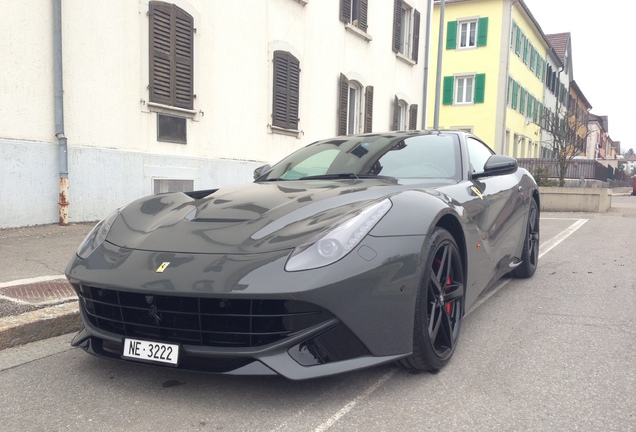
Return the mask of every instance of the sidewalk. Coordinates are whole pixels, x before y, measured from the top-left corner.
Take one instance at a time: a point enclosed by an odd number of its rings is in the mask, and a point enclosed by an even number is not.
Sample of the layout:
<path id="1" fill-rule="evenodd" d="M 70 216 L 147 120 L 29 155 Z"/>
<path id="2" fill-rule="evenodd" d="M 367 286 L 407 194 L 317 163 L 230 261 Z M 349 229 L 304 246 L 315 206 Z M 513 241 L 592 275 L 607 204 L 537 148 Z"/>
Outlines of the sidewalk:
<path id="1" fill-rule="evenodd" d="M 94 223 L 72 224 L 65 227 L 57 225 L 48 225 L 24 228 L 0 229 L 0 254 L 2 266 L 0 270 L 0 350 L 10 347 L 77 331 L 80 327 L 80 321 L 76 294 L 63 276 L 65 268 L 83 239 L 93 227 Z M 612 190 L 612 195 L 618 197 L 631 195 L 631 188 L 617 188 Z M 622 199 L 629 208 L 636 208 L 636 196 L 632 199 Z M 620 204 L 613 202 L 612 207 Z"/>
<path id="2" fill-rule="evenodd" d="M 72 224 L 67 226 L 51 225 L 0 230 L 0 254 L 2 265 L 0 269 L 0 350 L 14 346 L 73 332 L 79 330 L 80 324 L 76 295 L 64 276 L 65 268 L 83 239 L 95 223 L 86 224 Z"/>

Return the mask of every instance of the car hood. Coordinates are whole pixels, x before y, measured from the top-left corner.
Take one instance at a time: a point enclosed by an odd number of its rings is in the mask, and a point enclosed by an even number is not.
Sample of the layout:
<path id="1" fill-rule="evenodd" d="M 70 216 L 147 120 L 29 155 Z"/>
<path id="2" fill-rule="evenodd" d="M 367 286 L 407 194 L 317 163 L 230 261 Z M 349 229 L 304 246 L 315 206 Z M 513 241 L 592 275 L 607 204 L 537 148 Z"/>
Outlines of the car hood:
<path id="1" fill-rule="evenodd" d="M 208 192 L 159 194 L 137 200 L 124 207 L 112 227 L 107 237 L 108 242 L 124 248 L 172 252 L 238 254 L 261 253 L 293 248 L 324 230 L 337 225 L 361 208 L 372 202 L 403 191 L 405 187 L 394 181 L 383 179 L 337 180 L 285 181 L 247 184 L 222 188 Z"/>

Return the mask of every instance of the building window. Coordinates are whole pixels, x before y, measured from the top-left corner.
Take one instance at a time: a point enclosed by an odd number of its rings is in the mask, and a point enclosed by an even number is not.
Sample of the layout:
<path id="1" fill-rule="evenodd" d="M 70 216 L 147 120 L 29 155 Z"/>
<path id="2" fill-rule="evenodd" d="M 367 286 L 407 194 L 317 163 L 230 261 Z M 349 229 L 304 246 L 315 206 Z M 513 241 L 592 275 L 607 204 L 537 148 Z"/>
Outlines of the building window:
<path id="1" fill-rule="evenodd" d="M 393 51 L 413 60 L 417 63 L 418 59 L 419 45 L 420 17 L 420 13 L 402 0 L 395 0 L 394 9 L 393 36 Z"/>
<path id="2" fill-rule="evenodd" d="M 150 101 L 174 107 L 186 109 L 193 109 L 193 56 L 194 26 L 193 17 L 183 10 L 172 4 L 152 0 L 149 5 L 150 32 L 149 36 L 150 54 L 149 80 L 150 84 Z"/>
<path id="3" fill-rule="evenodd" d="M 345 23 L 348 23 L 364 32 L 368 31 L 367 30 L 368 0 L 340 0 L 340 20 Z"/>
<path id="4" fill-rule="evenodd" d="M 273 61 L 273 101 L 272 124 L 274 126 L 294 130 L 298 130 L 299 118 L 299 83 L 300 71 L 299 60 L 290 53 L 285 51 L 275 51 Z"/>
<path id="5" fill-rule="evenodd" d="M 459 48 L 476 47 L 476 37 L 477 21 L 459 22 Z"/>
<path id="6" fill-rule="evenodd" d="M 417 122 L 418 104 L 412 104 L 409 105 L 407 101 L 400 99 L 395 95 L 393 107 L 393 117 L 391 130 L 417 130 Z"/>
<path id="7" fill-rule="evenodd" d="M 470 77 L 456 77 L 456 89 L 454 101 L 456 104 L 473 103 L 473 83 L 474 79 L 471 75 Z"/>
<path id="8" fill-rule="evenodd" d="M 444 77 L 443 84 L 443 104 L 447 105 L 454 104 L 462 104 L 483 103 L 485 99 L 485 74 L 474 74 L 476 75 L 459 76 L 455 77 L 451 76 Z"/>
<path id="9" fill-rule="evenodd" d="M 446 49 L 469 48 L 487 46 L 488 24 L 488 17 L 484 17 L 477 20 L 455 21 L 449 21 L 447 24 L 447 32 Z"/>
<path id="10" fill-rule="evenodd" d="M 186 119 L 183 117 L 174 116 L 162 114 L 157 114 L 157 141 L 168 142 L 183 144 L 187 144 L 187 132 Z"/>
<path id="11" fill-rule="evenodd" d="M 347 135 L 363 133 L 367 133 L 372 131 L 373 110 L 373 86 L 365 86 L 356 81 L 350 80 L 344 75 L 340 74 L 339 96 L 338 135 Z"/>

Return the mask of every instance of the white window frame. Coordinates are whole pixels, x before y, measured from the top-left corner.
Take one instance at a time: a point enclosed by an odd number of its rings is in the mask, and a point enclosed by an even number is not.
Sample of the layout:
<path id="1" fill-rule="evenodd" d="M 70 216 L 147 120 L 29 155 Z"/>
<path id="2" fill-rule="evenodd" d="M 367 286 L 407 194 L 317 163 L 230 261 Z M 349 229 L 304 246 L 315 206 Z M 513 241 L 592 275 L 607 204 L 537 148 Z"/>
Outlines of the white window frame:
<path id="1" fill-rule="evenodd" d="M 411 6 L 404 2 L 402 2 L 401 6 L 402 10 L 401 19 L 401 38 L 400 53 L 406 57 L 410 59 L 412 57 L 413 35 L 413 18 L 414 10 Z"/>
<path id="2" fill-rule="evenodd" d="M 459 21 L 457 31 L 458 49 L 475 48 L 477 47 L 478 27 L 478 19 L 472 19 L 474 20 Z M 471 26 L 472 28 L 472 45 L 471 42 Z"/>
<path id="3" fill-rule="evenodd" d="M 362 113 L 362 101 L 363 89 L 362 85 L 354 81 L 349 81 L 347 104 L 347 135 L 358 134 L 363 130 L 361 129 L 362 123 L 361 119 Z"/>
<path id="4" fill-rule="evenodd" d="M 455 76 L 454 95 L 454 104 L 461 105 L 472 104 L 474 103 L 475 77 L 474 75 L 465 75 L 461 76 Z"/>
<path id="5" fill-rule="evenodd" d="M 400 99 L 398 102 L 398 116 L 397 129 L 398 131 L 403 130 L 408 130 L 409 116 L 409 104 L 404 100 Z"/>

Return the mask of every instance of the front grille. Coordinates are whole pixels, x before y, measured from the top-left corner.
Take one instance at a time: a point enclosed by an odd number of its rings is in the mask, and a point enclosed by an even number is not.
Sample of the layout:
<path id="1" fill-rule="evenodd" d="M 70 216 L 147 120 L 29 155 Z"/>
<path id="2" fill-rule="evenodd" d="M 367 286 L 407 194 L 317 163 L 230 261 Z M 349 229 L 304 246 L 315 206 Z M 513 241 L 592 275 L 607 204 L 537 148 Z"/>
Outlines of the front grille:
<path id="1" fill-rule="evenodd" d="M 289 300 L 254 299 L 231 299 L 142 294 L 82 285 L 78 290 L 81 306 L 85 311 L 92 325 L 102 330 L 128 337 L 204 346 L 227 347 L 255 347 L 278 341 L 292 334 L 332 318 L 331 314 L 318 306 L 305 302 Z"/>

